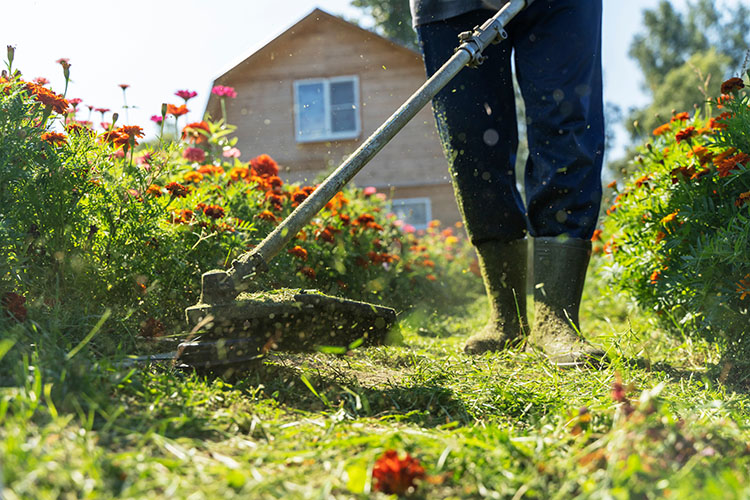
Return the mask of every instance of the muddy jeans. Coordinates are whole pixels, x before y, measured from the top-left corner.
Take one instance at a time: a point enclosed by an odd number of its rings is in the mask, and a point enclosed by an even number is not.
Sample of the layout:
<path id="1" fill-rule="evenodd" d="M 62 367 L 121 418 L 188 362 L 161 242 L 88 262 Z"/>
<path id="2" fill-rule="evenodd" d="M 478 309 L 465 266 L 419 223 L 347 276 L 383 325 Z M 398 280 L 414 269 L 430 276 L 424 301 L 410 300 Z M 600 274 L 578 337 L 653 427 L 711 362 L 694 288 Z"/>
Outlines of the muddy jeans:
<path id="1" fill-rule="evenodd" d="M 506 26 L 510 38 L 498 45 L 492 45 L 483 53 L 489 58 L 477 69 L 466 68 L 433 99 L 433 109 L 459 206 L 474 245 L 489 241 L 511 241 L 529 235 L 536 237 L 565 235 L 589 240 L 595 228 L 602 195 L 601 174 L 604 146 L 601 57 L 601 24 L 602 0 L 537 0 Z M 493 14 L 487 10 L 478 10 L 445 20 L 418 26 L 417 32 L 428 76 L 432 74 L 453 54 L 460 33 L 481 24 Z M 526 108 L 527 134 L 530 154 L 525 169 L 526 206 L 518 192 L 514 170 L 518 144 L 515 103 L 511 72 L 511 55 L 514 59 L 517 77 Z"/>

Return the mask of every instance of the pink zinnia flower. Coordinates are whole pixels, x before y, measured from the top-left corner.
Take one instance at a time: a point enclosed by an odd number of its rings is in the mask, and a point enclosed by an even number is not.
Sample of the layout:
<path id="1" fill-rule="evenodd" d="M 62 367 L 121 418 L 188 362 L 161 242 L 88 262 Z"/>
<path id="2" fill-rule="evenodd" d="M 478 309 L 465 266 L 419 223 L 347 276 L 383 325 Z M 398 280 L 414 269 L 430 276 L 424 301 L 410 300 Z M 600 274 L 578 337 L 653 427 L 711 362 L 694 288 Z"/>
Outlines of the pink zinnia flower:
<path id="1" fill-rule="evenodd" d="M 413 225 L 408 224 L 404 224 L 402 229 L 403 229 L 404 232 L 409 233 L 413 233 L 417 230 L 416 229 Z"/>
<path id="2" fill-rule="evenodd" d="M 180 90 L 176 92 L 175 91 L 175 95 L 183 99 L 187 102 L 190 99 L 197 96 L 197 92 L 193 91 L 185 90 Z"/>
<path id="3" fill-rule="evenodd" d="M 69 58 L 61 58 L 57 60 L 56 59 L 56 63 L 64 65 L 65 64 L 69 64 Z"/>
<path id="4" fill-rule="evenodd" d="M 363 194 L 366 196 L 370 196 L 376 193 L 377 191 L 378 190 L 374 187 L 370 186 L 369 187 L 365 187 L 363 190 Z"/>
<path id="5" fill-rule="evenodd" d="M 150 118 L 150 120 L 160 125 L 163 120 L 163 117 L 159 115 L 152 115 Z"/>
<path id="6" fill-rule="evenodd" d="M 82 102 L 82 99 L 78 98 L 73 98 L 68 100 L 71 105 L 75 108 L 79 104 Z"/>
<path id="7" fill-rule="evenodd" d="M 213 87 L 212 92 L 214 94 L 221 97 L 225 97 L 236 98 L 237 94 L 234 88 L 232 87 L 218 85 Z"/>
<path id="8" fill-rule="evenodd" d="M 205 158 L 205 151 L 199 148 L 191 147 L 187 147 L 183 153 L 183 157 L 192 162 L 196 162 L 200 163 L 204 162 Z"/>
<path id="9" fill-rule="evenodd" d="M 95 108 L 94 111 L 99 112 L 103 114 L 108 112 L 111 110 L 107 108 Z"/>
<path id="10" fill-rule="evenodd" d="M 131 85 L 127 84 L 119 84 L 119 87 L 124 90 L 126 90 Z"/>
<path id="11" fill-rule="evenodd" d="M 49 80 L 43 77 L 37 77 L 33 79 L 33 82 L 39 85 L 45 85 L 49 83 Z"/>
<path id="12" fill-rule="evenodd" d="M 239 158 L 241 154 L 241 151 L 237 148 L 236 147 L 232 147 L 223 151 L 222 155 L 227 158 Z"/>

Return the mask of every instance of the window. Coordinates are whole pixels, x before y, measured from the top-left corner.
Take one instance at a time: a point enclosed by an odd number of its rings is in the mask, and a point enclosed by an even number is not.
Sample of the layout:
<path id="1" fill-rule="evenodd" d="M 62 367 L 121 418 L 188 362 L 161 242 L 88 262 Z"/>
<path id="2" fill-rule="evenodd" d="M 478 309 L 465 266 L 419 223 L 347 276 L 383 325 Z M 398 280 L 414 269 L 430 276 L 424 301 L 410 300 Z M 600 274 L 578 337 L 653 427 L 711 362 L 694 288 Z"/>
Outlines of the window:
<path id="1" fill-rule="evenodd" d="M 423 197 L 421 198 L 393 199 L 391 211 L 401 220 L 406 224 L 410 224 L 417 229 L 425 229 L 432 218 L 431 209 L 431 198 Z"/>
<path id="2" fill-rule="evenodd" d="M 296 142 L 310 142 L 327 140 L 350 139 L 358 137 L 360 133 L 359 100 L 359 87 L 358 76 L 347 76 L 324 79 L 313 79 L 294 81 L 294 106 Z"/>

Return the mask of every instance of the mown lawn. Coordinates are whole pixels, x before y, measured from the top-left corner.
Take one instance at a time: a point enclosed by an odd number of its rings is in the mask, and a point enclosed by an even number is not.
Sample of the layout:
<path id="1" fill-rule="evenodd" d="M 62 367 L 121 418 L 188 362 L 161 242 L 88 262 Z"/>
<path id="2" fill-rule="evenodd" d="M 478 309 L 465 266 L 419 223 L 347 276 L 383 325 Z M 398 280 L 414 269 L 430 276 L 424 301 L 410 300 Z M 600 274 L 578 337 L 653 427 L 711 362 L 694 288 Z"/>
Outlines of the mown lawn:
<path id="1" fill-rule="evenodd" d="M 320 354 L 274 354 L 242 374 L 225 379 L 176 370 L 168 365 L 125 367 L 116 360 L 102 361 L 84 349 L 73 356 L 62 350 L 45 349 L 43 341 L 24 358 L 12 359 L 13 349 L 4 359 L 0 403 L 0 451 L 5 499 L 25 498 L 386 498 L 371 481 L 372 464 L 389 448 L 418 458 L 427 474 L 410 496 L 417 498 L 746 498 L 750 491 L 744 480 L 750 472 L 748 382 L 733 374 L 710 346 L 677 341 L 654 329 L 644 316 L 628 310 L 622 299 L 604 295 L 595 280 L 590 280 L 582 322 L 598 344 L 608 347 L 611 363 L 605 369 L 558 370 L 534 352 L 517 351 L 471 358 L 460 351 L 466 337 L 485 320 L 482 297 L 460 312 L 418 311 L 401 320 L 404 345 L 358 350 L 343 356 Z M 45 341 L 57 334 L 18 325 L 5 337 L 26 344 L 35 334 Z M 11 346 L 0 342 L 0 354 Z"/>

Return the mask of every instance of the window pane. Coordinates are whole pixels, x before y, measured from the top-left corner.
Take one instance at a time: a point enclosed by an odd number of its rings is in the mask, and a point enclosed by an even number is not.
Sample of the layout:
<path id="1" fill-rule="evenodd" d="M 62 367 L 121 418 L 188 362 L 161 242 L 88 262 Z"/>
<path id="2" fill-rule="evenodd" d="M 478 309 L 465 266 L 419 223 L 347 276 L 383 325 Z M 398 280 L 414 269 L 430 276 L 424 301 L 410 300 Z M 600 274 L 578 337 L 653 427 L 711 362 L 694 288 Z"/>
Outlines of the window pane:
<path id="1" fill-rule="evenodd" d="M 355 116 L 356 110 L 351 108 L 347 109 L 334 109 L 331 114 L 332 130 L 334 132 L 356 131 L 356 118 Z"/>
<path id="2" fill-rule="evenodd" d="M 407 224 L 410 224 L 417 227 L 424 227 L 427 223 L 427 203 L 422 201 L 393 200 L 392 209 L 397 218 Z"/>
<path id="3" fill-rule="evenodd" d="M 325 106 L 323 98 L 323 84 L 315 83 L 317 84 L 302 84 L 297 87 L 298 93 L 297 93 L 299 113 L 298 133 L 300 137 L 317 136 L 325 134 Z"/>
<path id="4" fill-rule="evenodd" d="M 350 81 L 343 81 L 341 82 L 335 82 L 330 84 L 331 102 L 332 106 L 343 104 L 348 104 L 355 105 L 354 98 L 354 82 Z"/>

